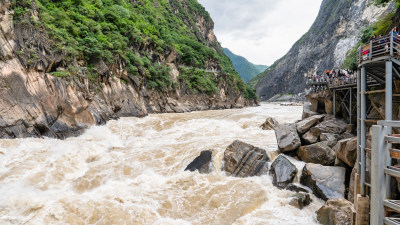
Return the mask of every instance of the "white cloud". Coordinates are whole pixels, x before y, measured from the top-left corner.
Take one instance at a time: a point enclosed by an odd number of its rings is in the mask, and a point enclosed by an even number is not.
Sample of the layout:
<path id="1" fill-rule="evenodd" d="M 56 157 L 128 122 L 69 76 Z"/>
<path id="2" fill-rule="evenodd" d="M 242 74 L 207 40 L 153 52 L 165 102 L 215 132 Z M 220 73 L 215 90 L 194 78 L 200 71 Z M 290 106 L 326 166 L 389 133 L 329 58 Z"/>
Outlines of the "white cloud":
<path id="1" fill-rule="evenodd" d="M 276 60 L 283 56 L 300 37 L 308 31 L 317 16 L 322 0 L 249 0 L 245 1 L 241 0 L 198 0 L 210 13 L 215 23 L 215 33 L 222 46 L 228 48 L 235 53 L 243 56 L 253 63 L 260 64 L 270 65 Z"/>

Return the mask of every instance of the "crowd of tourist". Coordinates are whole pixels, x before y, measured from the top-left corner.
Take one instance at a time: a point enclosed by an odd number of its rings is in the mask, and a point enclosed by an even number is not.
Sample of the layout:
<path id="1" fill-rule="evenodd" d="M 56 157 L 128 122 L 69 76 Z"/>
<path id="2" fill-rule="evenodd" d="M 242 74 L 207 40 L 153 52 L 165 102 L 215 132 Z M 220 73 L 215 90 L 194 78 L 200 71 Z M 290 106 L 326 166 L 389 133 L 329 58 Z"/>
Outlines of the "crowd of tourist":
<path id="1" fill-rule="evenodd" d="M 371 57 L 371 48 L 372 50 L 372 57 L 378 56 L 386 54 L 390 51 L 390 37 L 393 33 L 393 42 L 395 43 L 399 43 L 400 41 L 400 36 L 397 30 L 397 27 L 394 27 L 389 33 L 386 37 L 381 35 L 378 36 L 375 34 L 372 35 L 369 40 L 369 44 L 365 45 L 361 50 L 362 54 L 362 60 L 366 60 Z M 397 55 L 399 55 L 397 44 L 395 45 L 397 46 L 393 46 L 393 52 Z M 371 46 L 371 42 L 372 44 L 372 49 Z"/>
<path id="2" fill-rule="evenodd" d="M 324 73 L 326 74 L 313 75 L 309 75 L 308 79 L 308 83 L 310 84 L 317 83 L 324 83 L 328 85 L 329 86 L 336 86 L 348 84 L 357 82 L 356 81 L 356 74 L 352 71 L 345 69 L 331 69 L 333 70 L 328 70 Z"/>

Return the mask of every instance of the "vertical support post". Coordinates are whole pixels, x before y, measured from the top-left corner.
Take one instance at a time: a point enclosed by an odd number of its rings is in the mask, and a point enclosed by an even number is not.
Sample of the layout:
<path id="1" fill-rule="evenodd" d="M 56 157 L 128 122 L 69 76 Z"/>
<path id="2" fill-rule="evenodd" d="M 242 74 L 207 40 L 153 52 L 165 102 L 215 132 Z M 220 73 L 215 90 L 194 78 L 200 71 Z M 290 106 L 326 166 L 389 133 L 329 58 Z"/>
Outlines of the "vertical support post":
<path id="1" fill-rule="evenodd" d="M 357 71 L 357 173 L 361 173 L 361 150 L 360 145 L 361 147 L 361 120 L 360 122 L 361 116 L 361 71 L 359 68 Z"/>
<path id="2" fill-rule="evenodd" d="M 352 87 L 348 88 L 350 89 L 349 92 L 350 96 L 349 105 L 349 124 L 352 124 L 352 97 L 353 99 Z"/>
<path id="3" fill-rule="evenodd" d="M 336 117 L 336 91 L 337 90 L 333 89 L 333 115 L 335 119 Z"/>
<path id="4" fill-rule="evenodd" d="M 367 86 L 366 83 L 367 76 L 366 74 L 366 70 L 365 66 L 362 66 L 361 71 L 361 94 L 360 92 L 361 98 L 361 117 L 360 121 L 361 125 L 361 135 L 360 133 L 361 139 L 361 144 L 360 142 L 361 148 L 361 193 L 364 197 L 366 193 L 365 189 L 366 171 L 366 156 L 365 152 L 366 142 L 366 123 L 365 125 L 367 107 L 366 104 L 366 94 L 365 94 Z"/>
<path id="5" fill-rule="evenodd" d="M 384 169 L 386 162 L 385 162 L 387 147 L 384 138 L 385 138 L 387 129 L 382 126 L 374 125 L 372 129 L 372 139 L 371 162 L 371 199 L 370 224 L 379 225 L 383 225 L 384 209 L 383 202 L 386 195 L 385 182 Z"/>
<path id="6" fill-rule="evenodd" d="M 386 62 L 386 77 L 385 75 L 386 80 L 385 85 L 386 85 L 385 100 L 385 120 L 392 120 L 392 112 L 393 86 L 393 75 L 392 73 L 393 69 L 392 60 L 391 62 L 390 60 Z M 389 175 L 386 175 L 386 188 L 387 198 L 390 198 L 391 180 Z M 386 160 L 387 158 L 385 165 L 387 166 L 391 166 L 391 161 L 390 154 L 389 150 L 384 153 L 386 156 Z M 387 134 L 392 134 L 392 127 L 387 127 Z M 391 148 L 391 144 L 390 143 L 389 148 Z"/>

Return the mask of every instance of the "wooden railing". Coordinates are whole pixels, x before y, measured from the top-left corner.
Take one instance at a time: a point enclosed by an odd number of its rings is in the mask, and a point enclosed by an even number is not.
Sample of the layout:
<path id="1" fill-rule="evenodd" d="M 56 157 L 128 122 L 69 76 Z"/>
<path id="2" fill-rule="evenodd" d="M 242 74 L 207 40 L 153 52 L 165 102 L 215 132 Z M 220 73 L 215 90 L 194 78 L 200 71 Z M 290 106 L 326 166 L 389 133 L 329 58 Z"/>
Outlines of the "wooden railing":
<path id="1" fill-rule="evenodd" d="M 390 34 L 370 41 L 369 43 L 359 47 L 357 55 L 357 61 L 359 65 L 363 62 L 366 61 L 370 61 L 384 56 L 399 57 L 400 49 L 400 40 L 399 36 L 395 35 L 394 35 L 392 31 Z"/>

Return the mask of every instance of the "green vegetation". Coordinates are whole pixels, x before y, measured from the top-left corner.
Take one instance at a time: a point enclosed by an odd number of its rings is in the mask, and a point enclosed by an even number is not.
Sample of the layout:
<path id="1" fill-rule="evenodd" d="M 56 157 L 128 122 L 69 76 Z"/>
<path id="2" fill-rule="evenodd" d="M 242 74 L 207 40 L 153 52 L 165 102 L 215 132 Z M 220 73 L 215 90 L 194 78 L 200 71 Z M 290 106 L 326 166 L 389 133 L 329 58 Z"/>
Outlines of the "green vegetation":
<path id="1" fill-rule="evenodd" d="M 49 73 L 53 76 L 58 77 L 68 77 L 70 75 L 69 72 L 65 71 L 58 71 L 57 72 L 53 72 Z"/>
<path id="2" fill-rule="evenodd" d="M 260 71 L 260 69 L 255 65 L 249 62 L 248 60 L 241 56 L 237 55 L 233 53 L 228 49 L 227 48 L 223 48 L 224 53 L 229 57 L 232 62 L 234 67 L 244 81 L 246 82 L 250 81 L 253 77 L 262 72 L 268 67 L 266 66 L 262 66 L 261 64 L 260 68 L 265 68 L 264 70 Z"/>
<path id="3" fill-rule="evenodd" d="M 146 80 L 147 87 L 162 91 L 172 89 L 178 86 L 172 82 L 169 67 L 161 63 L 163 58 L 175 50 L 179 54 L 180 64 L 195 68 L 193 77 L 184 74 L 185 79 L 195 89 L 201 92 L 211 93 L 215 92 L 219 80 L 205 76 L 201 77 L 196 71 L 203 69 L 211 62 L 216 62 L 220 67 L 222 76 L 237 90 L 245 91 L 244 84 L 228 59 L 223 53 L 218 43 L 207 43 L 196 25 L 199 14 L 203 17 L 207 25 L 212 26 L 212 21 L 207 11 L 195 0 L 134 0 L 12 0 L 12 6 L 15 12 L 15 22 L 34 26 L 47 31 L 54 41 L 56 49 L 64 53 L 66 64 L 78 59 L 86 62 L 88 69 L 84 74 L 92 81 L 98 80 L 98 75 L 93 63 L 103 60 L 107 65 L 122 64 L 130 75 L 142 77 Z M 34 20 L 33 11 L 39 11 L 39 21 Z M 54 71 L 53 76 L 65 77 L 64 75 Z"/>
<path id="4" fill-rule="evenodd" d="M 210 95 L 212 94 L 216 94 L 218 90 L 217 86 L 216 85 L 217 82 L 215 77 L 213 73 L 210 73 L 203 70 L 192 68 L 193 69 L 181 68 L 180 72 L 181 72 L 179 79 L 185 82 L 188 88 L 193 91 L 195 92 L 206 93 Z"/>

